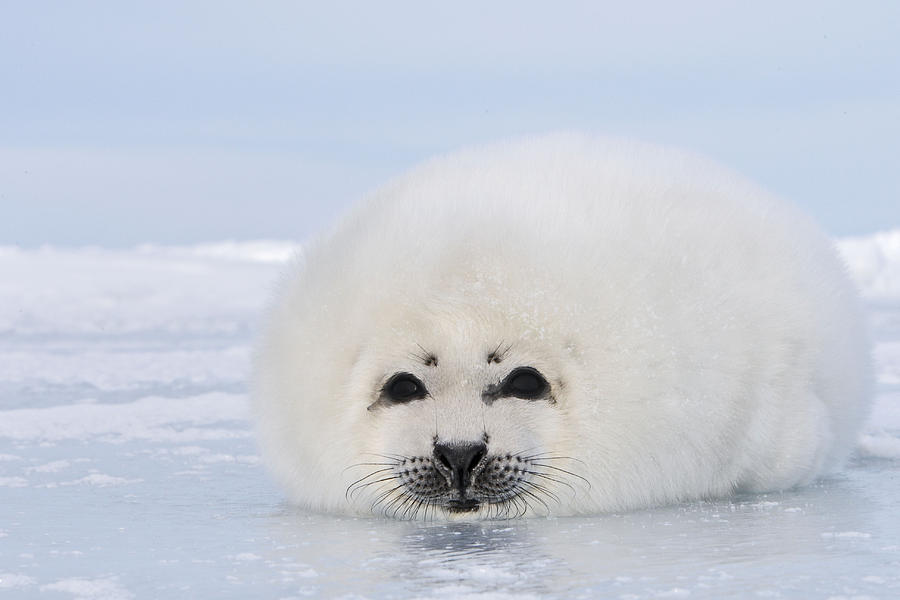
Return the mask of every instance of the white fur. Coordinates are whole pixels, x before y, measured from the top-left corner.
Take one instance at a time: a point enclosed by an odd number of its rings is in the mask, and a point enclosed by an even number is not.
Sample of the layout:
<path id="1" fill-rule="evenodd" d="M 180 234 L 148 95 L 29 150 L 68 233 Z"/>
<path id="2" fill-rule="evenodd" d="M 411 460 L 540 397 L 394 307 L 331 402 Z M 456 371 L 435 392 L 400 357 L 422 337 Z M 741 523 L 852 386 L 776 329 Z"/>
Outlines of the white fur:
<path id="1" fill-rule="evenodd" d="M 394 481 L 364 487 L 346 498 L 347 486 L 379 467 L 359 464 L 385 462 L 378 455 L 431 456 L 434 436 L 453 443 L 475 439 L 488 432 L 490 453 L 544 452 L 557 457 L 558 478 L 540 480 L 551 493 L 529 503 L 525 514 L 591 514 L 753 491 L 778 490 L 805 483 L 840 465 L 852 448 L 868 405 L 869 355 L 855 295 L 830 241 L 806 217 L 733 173 L 683 152 L 631 142 L 565 134 L 470 150 L 437 159 L 388 184 L 307 249 L 286 278 L 272 308 L 257 358 L 254 398 L 262 446 L 274 472 L 295 502 L 316 510 L 370 514 L 380 492 L 388 492 Z M 506 398 L 487 405 L 480 392 L 517 365 L 535 366 L 549 379 L 555 403 Z M 400 370 L 417 374 L 430 390 L 428 399 L 368 410 L 388 376 Z M 488 364 L 484 357 L 499 345 L 511 347 L 502 364 Z M 438 365 L 430 368 L 414 357 L 424 349 L 438 356 Z M 433 509 L 417 517 L 445 514 Z"/>

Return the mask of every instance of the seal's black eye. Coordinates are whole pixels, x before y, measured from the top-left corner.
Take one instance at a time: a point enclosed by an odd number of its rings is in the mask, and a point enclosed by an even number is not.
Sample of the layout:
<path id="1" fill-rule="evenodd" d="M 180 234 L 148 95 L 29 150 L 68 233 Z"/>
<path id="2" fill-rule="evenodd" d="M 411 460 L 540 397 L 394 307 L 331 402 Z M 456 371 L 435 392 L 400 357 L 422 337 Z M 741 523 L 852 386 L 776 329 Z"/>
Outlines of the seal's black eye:
<path id="1" fill-rule="evenodd" d="M 383 388 L 383 392 L 387 398 L 395 402 L 404 402 L 416 399 L 424 398 L 427 394 L 424 384 L 417 378 L 413 375 L 408 373 L 397 373 L 390 378 Z"/>
<path id="2" fill-rule="evenodd" d="M 549 389 L 549 385 L 542 375 L 535 369 L 531 367 L 520 367 L 513 370 L 504 381 L 502 385 L 502 394 L 508 396 L 513 396 L 525 399 L 532 399 L 544 396 Z"/>

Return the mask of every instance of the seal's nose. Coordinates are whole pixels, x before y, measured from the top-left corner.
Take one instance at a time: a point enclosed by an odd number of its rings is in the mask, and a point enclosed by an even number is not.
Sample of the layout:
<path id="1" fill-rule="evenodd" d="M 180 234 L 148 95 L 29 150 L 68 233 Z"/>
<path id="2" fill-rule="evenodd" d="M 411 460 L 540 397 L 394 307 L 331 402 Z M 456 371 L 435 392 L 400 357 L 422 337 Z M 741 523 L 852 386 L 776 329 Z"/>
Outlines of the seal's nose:
<path id="1" fill-rule="evenodd" d="M 434 443 L 434 464 L 451 482 L 452 487 L 457 488 L 464 496 L 464 490 L 470 484 L 473 473 L 486 456 L 487 448 L 483 442 L 473 443 L 452 444 Z"/>

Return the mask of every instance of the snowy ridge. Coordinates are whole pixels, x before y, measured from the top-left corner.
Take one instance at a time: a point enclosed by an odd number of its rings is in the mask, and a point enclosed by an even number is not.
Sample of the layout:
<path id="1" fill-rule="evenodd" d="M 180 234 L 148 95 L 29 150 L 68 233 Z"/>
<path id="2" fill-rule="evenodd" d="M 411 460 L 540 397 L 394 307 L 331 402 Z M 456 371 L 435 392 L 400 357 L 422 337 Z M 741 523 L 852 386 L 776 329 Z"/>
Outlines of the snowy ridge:
<path id="1" fill-rule="evenodd" d="M 836 245 L 870 310 L 870 320 L 876 342 L 873 352 L 876 371 L 876 396 L 866 433 L 860 439 L 858 454 L 866 457 L 900 459 L 900 342 L 897 338 L 900 331 L 900 252 L 900 228 L 866 236 L 837 239 Z"/>
<path id="2" fill-rule="evenodd" d="M 135 251 L 142 256 L 162 256 L 175 259 L 184 258 L 203 258 L 215 260 L 228 261 L 266 263 L 282 263 L 300 254 L 301 246 L 297 243 L 285 241 L 259 240 L 242 242 L 226 241 L 188 246 L 162 246 L 150 244 L 139 245 Z"/>
<path id="3" fill-rule="evenodd" d="M 879 301 L 900 300 L 900 228 L 888 231 L 866 236 L 837 239 L 837 246 L 864 298 Z"/>
<path id="4" fill-rule="evenodd" d="M 47 247 L 32 250 L 13 247 L 0 247 L 0 333 L 19 336 L 131 335 L 149 332 L 172 335 L 231 335 L 243 333 L 253 324 L 268 295 L 278 270 L 298 249 L 297 245 L 281 242 L 226 243 L 183 247 L 142 246 L 135 249 L 117 250 L 94 248 L 67 249 Z"/>
<path id="5" fill-rule="evenodd" d="M 61 248 L 47 245 L 34 249 L 24 249 L 17 246 L 0 246 L 0 258 L 11 256 L 20 256 L 30 254 L 38 254 L 56 256 L 63 254 L 69 254 L 111 258 L 117 256 L 133 254 L 146 258 L 159 257 L 173 259 L 208 259 L 213 260 L 258 263 L 283 263 L 300 252 L 301 246 L 295 242 L 279 240 L 263 240 L 243 241 L 223 240 L 225 241 L 182 246 L 166 246 L 154 244 L 141 244 L 132 249 L 111 249 L 93 246 L 70 248 Z"/>

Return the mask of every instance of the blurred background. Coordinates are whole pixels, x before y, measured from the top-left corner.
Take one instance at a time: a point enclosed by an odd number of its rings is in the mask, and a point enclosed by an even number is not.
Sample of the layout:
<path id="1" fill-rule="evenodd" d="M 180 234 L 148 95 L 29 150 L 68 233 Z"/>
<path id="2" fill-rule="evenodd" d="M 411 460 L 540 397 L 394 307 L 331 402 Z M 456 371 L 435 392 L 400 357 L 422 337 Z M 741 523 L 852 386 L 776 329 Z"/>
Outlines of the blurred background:
<path id="1" fill-rule="evenodd" d="M 718 159 L 806 208 L 834 236 L 857 235 L 900 227 L 900 3 L 894 1 L 736 2 L 385 2 L 32 2 L 3 3 L 0 42 L 0 245 L 129 247 L 140 243 L 187 244 L 218 240 L 282 239 L 301 241 L 330 224 L 345 207 L 393 175 L 434 154 L 495 139 L 558 130 L 577 130 L 630 136 L 687 147 Z"/>

